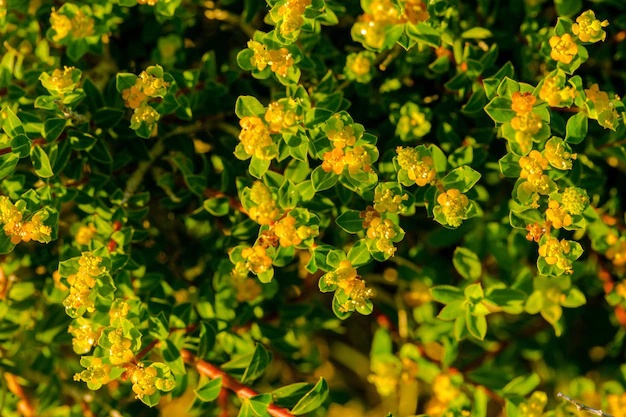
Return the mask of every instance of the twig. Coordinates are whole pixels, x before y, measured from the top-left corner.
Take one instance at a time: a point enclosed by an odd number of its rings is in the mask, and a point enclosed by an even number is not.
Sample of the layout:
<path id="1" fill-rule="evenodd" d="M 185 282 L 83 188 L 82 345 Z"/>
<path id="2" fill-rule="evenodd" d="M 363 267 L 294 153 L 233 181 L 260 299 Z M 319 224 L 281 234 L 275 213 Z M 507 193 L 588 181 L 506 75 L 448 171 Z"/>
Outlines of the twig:
<path id="1" fill-rule="evenodd" d="M 187 364 L 195 366 L 196 370 L 201 374 L 213 379 L 222 377 L 222 386 L 227 389 L 235 393 L 240 399 L 248 399 L 259 394 L 251 388 L 239 382 L 220 368 L 196 357 L 192 352 L 182 348 L 181 353 L 183 359 Z M 272 417 L 295 417 L 289 411 L 274 404 L 269 404 L 267 411 Z"/>
<path id="2" fill-rule="evenodd" d="M 600 410 L 591 408 L 567 396 L 560 392 L 556 396 L 563 398 L 572 404 L 576 407 L 578 411 L 585 411 L 591 414 L 603 417 L 613 417 L 613 416 L 604 412 Z"/>
<path id="3" fill-rule="evenodd" d="M 35 410 L 32 405 L 28 397 L 19 383 L 16 376 L 8 372 L 4 372 L 4 377 L 7 383 L 7 389 L 20 399 L 18 403 L 18 410 L 22 416 L 27 417 L 35 417 Z"/>

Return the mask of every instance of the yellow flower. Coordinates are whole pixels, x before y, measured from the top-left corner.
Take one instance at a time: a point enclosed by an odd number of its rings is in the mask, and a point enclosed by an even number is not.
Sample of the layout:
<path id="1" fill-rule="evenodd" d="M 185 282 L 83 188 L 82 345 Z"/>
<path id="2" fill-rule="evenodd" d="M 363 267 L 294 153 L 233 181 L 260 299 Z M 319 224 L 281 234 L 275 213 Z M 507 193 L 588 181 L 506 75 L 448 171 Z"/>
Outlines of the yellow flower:
<path id="1" fill-rule="evenodd" d="M 160 118 L 160 114 L 156 110 L 150 106 L 145 104 L 135 109 L 133 115 L 131 119 L 131 127 L 139 127 L 143 123 L 150 125 L 157 122 Z"/>
<path id="2" fill-rule="evenodd" d="M 250 190 L 250 200 L 256 205 L 250 208 L 248 213 L 250 218 L 261 225 L 268 225 L 280 217 L 281 213 L 277 207 L 270 190 L 262 181 L 255 181 Z"/>
<path id="3" fill-rule="evenodd" d="M 155 6 L 158 2 L 158 0 L 137 0 L 137 3 L 142 5 Z"/>
<path id="4" fill-rule="evenodd" d="M 573 163 L 572 161 L 577 158 L 577 153 L 571 153 L 571 149 L 561 138 L 553 137 L 546 143 L 543 154 L 549 162 L 551 166 L 561 170 L 572 169 Z"/>
<path id="5" fill-rule="evenodd" d="M 402 212 L 404 209 L 402 202 L 408 200 L 409 196 L 406 194 L 399 195 L 393 193 L 392 189 L 388 189 L 383 192 L 377 191 L 375 192 L 374 201 L 374 209 L 378 212 L 382 213 L 387 212 L 393 213 Z"/>
<path id="6" fill-rule="evenodd" d="M 125 363 L 130 361 L 135 357 L 131 349 L 132 341 L 123 335 L 123 330 L 119 328 L 108 333 L 108 340 L 111 344 L 109 351 L 109 359 L 112 364 L 116 365 Z"/>
<path id="7" fill-rule="evenodd" d="M 152 367 L 145 368 L 138 366 L 133 372 L 131 376 L 131 381 L 133 384 L 132 389 L 136 396 L 135 398 L 140 399 L 147 395 L 149 396 L 153 394 L 157 391 L 156 385 L 157 379 L 157 370 Z"/>
<path id="8" fill-rule="evenodd" d="M 270 133 L 263 121 L 263 120 L 256 116 L 248 116 L 240 119 L 240 125 L 242 129 L 239 138 L 244 150 L 247 155 L 256 157 L 260 159 L 270 160 L 274 158 L 276 151 L 271 138 Z"/>
<path id="9" fill-rule="evenodd" d="M 427 6 L 424 1 L 420 0 L 404 0 L 404 5 L 403 16 L 409 23 L 416 24 L 428 20 L 430 16 L 427 10 Z"/>
<path id="10" fill-rule="evenodd" d="M 72 25 L 71 21 L 67 16 L 57 13 L 53 7 L 50 19 L 51 28 L 56 32 L 52 39 L 54 42 L 58 42 L 66 38 L 72 29 Z"/>
<path id="11" fill-rule="evenodd" d="M 453 227 L 458 227 L 467 217 L 467 210 L 469 206 L 469 201 L 468 197 L 457 189 L 451 189 L 438 195 L 437 202 L 441 209 L 442 214 L 444 215 L 447 223 Z"/>
<path id="12" fill-rule="evenodd" d="M 166 90 L 169 85 L 162 77 L 157 77 L 153 75 L 149 74 L 145 71 L 142 71 L 139 76 L 137 80 L 135 85 L 139 88 L 148 96 L 152 97 L 159 96 L 165 94 Z"/>
<path id="13" fill-rule="evenodd" d="M 78 230 L 76 234 L 75 239 L 76 243 L 80 245 L 88 245 L 91 241 L 96 232 L 96 228 L 91 224 L 88 226 L 82 225 Z"/>
<path id="14" fill-rule="evenodd" d="M 68 331 L 73 336 L 72 343 L 74 352 L 81 355 L 88 353 L 96 343 L 100 333 L 94 329 L 91 322 L 83 318 L 79 318 L 75 320 L 74 325 L 70 325 Z"/>
<path id="15" fill-rule="evenodd" d="M 94 304 L 90 297 L 92 288 L 96 285 L 96 278 L 107 271 L 105 268 L 100 266 L 102 258 L 93 256 L 92 252 L 83 252 L 78 262 L 79 268 L 76 274 L 69 275 L 67 279 L 70 286 L 70 293 L 63 303 L 67 311 L 73 315 L 78 313 L 81 307 L 92 313 L 95 309 Z"/>
<path id="16" fill-rule="evenodd" d="M 591 42 L 604 41 L 606 37 L 606 32 L 601 28 L 608 26 L 609 24 L 608 20 L 601 21 L 596 18 L 595 14 L 592 10 L 588 10 L 576 18 L 576 22 L 572 26 L 572 31 L 574 35 L 577 35 L 582 42 Z"/>
<path id="17" fill-rule="evenodd" d="M 553 60 L 566 64 L 570 64 L 578 52 L 578 45 L 574 41 L 570 34 L 567 33 L 562 36 L 552 36 L 549 40 L 549 44 L 552 49 L 550 55 Z"/>
<path id="18" fill-rule="evenodd" d="M 361 146 L 355 146 L 352 150 L 346 151 L 344 156 L 343 161 L 348 168 L 348 172 L 353 175 L 361 171 L 366 172 L 371 172 L 371 159 L 370 155 L 366 152 L 365 148 Z"/>
<path id="19" fill-rule="evenodd" d="M 252 272 L 256 274 L 262 273 L 266 271 L 271 267 L 272 263 L 272 259 L 267 255 L 266 248 L 258 245 L 252 247 L 246 248 L 242 251 L 241 255 L 246 261 L 246 267 Z"/>
<path id="20" fill-rule="evenodd" d="M 348 146 L 352 146 L 355 144 L 356 140 L 354 129 L 350 126 L 344 126 L 341 120 L 337 119 L 338 128 L 330 130 L 327 133 L 328 138 L 331 142 L 334 148 L 342 149 Z"/>
<path id="21" fill-rule="evenodd" d="M 611 260 L 614 265 L 619 267 L 626 265 L 626 240 L 621 239 L 612 246 L 612 247 L 607 250 L 605 256 L 610 260 Z"/>
<path id="22" fill-rule="evenodd" d="M 129 88 L 122 90 L 122 96 L 125 102 L 125 106 L 134 109 L 138 108 L 147 100 L 147 96 L 140 89 L 137 85 L 134 85 Z"/>
<path id="23" fill-rule="evenodd" d="M 300 29 L 304 22 L 304 18 L 305 8 L 311 4 L 311 0 L 287 0 L 285 4 L 278 8 L 278 15 L 282 17 L 279 29 L 280 32 L 284 37 Z"/>
<path id="24" fill-rule="evenodd" d="M 322 169 L 327 173 L 332 171 L 337 175 L 341 175 L 343 171 L 345 164 L 344 158 L 345 156 L 343 150 L 340 148 L 335 148 L 329 152 L 325 152 L 323 155 Z"/>
<path id="25" fill-rule="evenodd" d="M 549 178 L 544 174 L 544 170 L 548 168 L 549 162 L 539 151 L 533 149 L 528 156 L 524 156 L 520 158 L 519 164 L 522 169 L 519 177 L 527 180 L 522 184 L 528 191 L 545 195 L 549 192 Z"/>
<path id="26" fill-rule="evenodd" d="M 254 55 L 250 59 L 250 64 L 254 67 L 260 71 L 262 71 L 267 67 L 269 59 L 267 49 L 264 44 L 251 40 L 247 42 L 247 47 L 253 51 Z"/>
<path id="27" fill-rule="evenodd" d="M 539 93 L 539 98 L 547 102 L 550 107 L 558 107 L 562 102 L 575 98 L 576 92 L 572 87 L 563 87 L 557 76 L 546 78 Z"/>
<path id="28" fill-rule="evenodd" d="M 396 151 L 398 155 L 397 161 L 400 168 L 406 170 L 408 177 L 419 186 L 424 186 L 431 183 L 435 179 L 436 173 L 433 159 L 429 156 L 421 156 L 418 150 L 414 148 L 406 148 L 398 147 Z"/>
<path id="29" fill-rule="evenodd" d="M 575 187 L 567 187 L 563 192 L 561 199 L 561 203 L 564 209 L 571 214 L 576 215 L 582 214 L 589 204 L 589 198 L 586 191 L 584 189 Z"/>
<path id="30" fill-rule="evenodd" d="M 97 389 L 101 386 L 108 383 L 110 379 L 109 375 L 111 371 L 111 367 L 107 364 L 103 364 L 101 358 L 91 357 L 90 365 L 86 369 L 81 372 L 74 375 L 74 380 L 79 381 L 81 380 L 87 383 L 91 384 L 93 389 Z"/>
<path id="31" fill-rule="evenodd" d="M 528 92 L 524 93 L 514 92 L 511 98 L 512 102 L 511 109 L 519 115 L 528 113 L 532 112 L 532 109 L 537 100 L 535 96 Z"/>
<path id="32" fill-rule="evenodd" d="M 372 69 L 375 58 L 374 54 L 368 51 L 362 52 L 349 54 L 346 61 L 346 65 L 344 70 L 348 79 L 353 79 L 360 83 L 367 83 L 373 78 Z"/>
<path id="33" fill-rule="evenodd" d="M 544 409 L 547 404 L 547 396 L 545 392 L 537 391 L 531 395 L 529 400 L 521 404 L 519 408 L 522 416 L 527 417 L 542 417 L 544 414 Z"/>
<path id="34" fill-rule="evenodd" d="M 293 111 L 285 108 L 285 104 L 278 102 L 270 103 L 264 117 L 265 120 L 268 124 L 270 133 L 278 133 L 291 127 L 298 123 L 300 117 Z"/>
<path id="35" fill-rule="evenodd" d="M 511 121 L 511 127 L 515 130 L 519 132 L 527 133 L 531 136 L 538 133 L 542 126 L 542 121 L 540 115 L 536 113 L 518 113 Z"/>
<path id="36" fill-rule="evenodd" d="M 563 227 L 569 227 L 572 223 L 572 217 L 558 202 L 554 200 L 550 200 L 546 212 L 546 217 L 551 223 L 554 228 L 559 229 Z"/>
<path id="37" fill-rule="evenodd" d="M 569 241 L 563 239 L 560 241 L 555 238 L 549 238 L 544 244 L 540 246 L 538 252 L 541 257 L 543 257 L 548 265 L 554 265 L 568 273 L 572 273 L 571 262 L 564 256 L 570 252 L 570 246 Z"/>
<path id="38" fill-rule="evenodd" d="M 72 36 L 75 38 L 83 38 L 94 35 L 94 25 L 95 23 L 93 18 L 86 15 L 84 13 L 82 10 L 78 10 L 71 20 L 72 32 Z"/>

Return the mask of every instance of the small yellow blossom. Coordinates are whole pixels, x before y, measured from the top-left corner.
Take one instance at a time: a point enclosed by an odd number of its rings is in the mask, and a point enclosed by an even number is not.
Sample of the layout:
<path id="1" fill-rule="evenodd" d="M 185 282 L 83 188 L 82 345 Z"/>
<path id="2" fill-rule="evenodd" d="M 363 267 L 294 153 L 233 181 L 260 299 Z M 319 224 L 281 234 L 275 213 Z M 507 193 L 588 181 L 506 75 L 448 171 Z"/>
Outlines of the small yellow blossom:
<path id="1" fill-rule="evenodd" d="M 131 376 L 131 381 L 133 384 L 132 389 L 136 396 L 135 398 L 140 399 L 147 395 L 149 396 L 153 394 L 157 391 L 156 385 L 157 379 L 157 370 L 152 367 L 145 368 L 141 367 L 137 367 L 133 372 Z"/>
<path id="2" fill-rule="evenodd" d="M 620 267 L 626 265 L 626 240 L 620 239 L 615 243 L 607 250 L 605 254 L 608 259 L 612 261 L 615 266 Z"/>
<path id="3" fill-rule="evenodd" d="M 421 0 L 404 0 L 404 4 L 403 15 L 404 19 L 410 23 L 415 24 L 428 20 L 430 16 L 427 10 L 427 6 L 425 2 Z"/>
<path id="4" fill-rule="evenodd" d="M 540 256 L 543 257 L 548 265 L 555 265 L 566 272 L 571 274 L 572 272 L 571 262 L 565 257 L 570 251 L 570 242 L 564 239 L 560 241 L 555 238 L 549 238 L 544 244 L 540 246 L 538 251 Z"/>
<path id="5" fill-rule="evenodd" d="M 75 239 L 76 243 L 80 245 L 88 245 L 91 241 L 96 232 L 96 228 L 91 223 L 89 226 L 83 225 L 79 228 L 76 234 Z"/>
<path id="6" fill-rule="evenodd" d="M 134 110 L 133 115 L 131 119 L 131 127 L 135 126 L 139 127 L 143 123 L 150 125 L 156 123 L 160 118 L 160 114 L 152 107 L 148 105 L 142 105 Z"/>
<path id="7" fill-rule="evenodd" d="M 91 385 L 91 389 L 97 389 L 110 381 L 109 375 L 111 371 L 111 367 L 107 364 L 103 364 L 101 358 L 91 357 L 90 366 L 81 372 L 74 375 L 74 380 L 79 381 L 81 380 Z"/>
<path id="8" fill-rule="evenodd" d="M 254 116 L 245 116 L 240 121 L 240 125 L 242 129 L 239 138 L 244 150 L 247 155 L 256 157 L 260 159 L 273 159 L 276 154 L 275 146 L 274 146 L 268 129 L 261 118 Z"/>
<path id="9" fill-rule="evenodd" d="M 528 92 L 524 93 L 514 92 L 511 98 L 512 102 L 511 109 L 519 115 L 522 114 L 530 113 L 537 100 L 535 96 Z"/>
<path id="10" fill-rule="evenodd" d="M 390 188 L 382 192 L 378 191 L 375 192 L 374 201 L 374 208 L 377 212 L 381 213 L 386 212 L 395 213 L 402 212 L 404 209 L 402 202 L 408 200 L 409 196 L 406 194 L 399 195 L 394 193 Z"/>
<path id="11" fill-rule="evenodd" d="M 342 149 L 348 146 L 353 146 L 356 142 L 356 138 L 354 130 L 352 126 L 345 126 L 341 120 L 337 119 L 337 128 L 331 129 L 327 132 L 327 136 L 330 141 L 335 148 Z"/>
<path id="12" fill-rule="evenodd" d="M 286 109 L 284 104 L 279 102 L 270 103 L 264 117 L 265 120 L 268 124 L 270 133 L 278 133 L 290 128 L 299 122 L 300 118 L 295 112 L 289 109 Z"/>
<path id="13" fill-rule="evenodd" d="M 257 275 L 267 271 L 271 267 L 272 263 L 272 259 L 268 256 L 266 248 L 258 245 L 243 249 L 241 255 L 246 261 L 246 266 L 249 270 Z"/>
<path id="14" fill-rule="evenodd" d="M 553 137 L 546 143 L 543 154 L 549 162 L 551 166 L 561 170 L 572 169 L 573 163 L 572 161 L 577 158 L 577 154 L 571 152 L 571 149 L 561 138 Z"/>
<path id="15" fill-rule="evenodd" d="M 122 96 L 125 102 L 125 106 L 130 108 L 135 109 L 139 108 L 147 99 L 147 95 L 141 91 L 141 89 L 136 85 L 134 85 L 129 88 L 122 90 Z"/>
<path id="16" fill-rule="evenodd" d="M 467 211 L 469 207 L 469 201 L 468 197 L 457 189 L 452 189 L 440 194 L 437 198 L 437 202 L 448 224 L 453 227 L 457 227 L 461 225 L 462 221 L 467 218 Z"/>
<path id="17" fill-rule="evenodd" d="M 559 229 L 563 227 L 569 227 L 572 223 L 572 218 L 570 214 L 566 211 L 564 207 L 554 200 L 550 200 L 546 212 L 546 217 L 551 223 L 552 227 Z"/>
<path id="18" fill-rule="evenodd" d="M 341 175 L 345 166 L 344 156 L 345 157 L 343 150 L 339 148 L 335 148 L 329 152 L 325 152 L 323 155 L 322 169 L 326 172 L 333 172 L 337 175 Z"/>
<path id="19" fill-rule="evenodd" d="M 558 107 L 562 103 L 575 98 L 576 94 L 575 89 L 568 87 L 564 87 L 557 76 L 549 77 L 545 79 L 539 93 L 539 98 L 547 102 L 550 107 Z"/>
<path id="20" fill-rule="evenodd" d="M 545 392 L 537 391 L 531 395 L 529 400 L 519 405 L 519 409 L 521 413 L 524 417 L 542 417 L 544 414 L 544 409 L 547 404 L 547 396 Z"/>
<path id="21" fill-rule="evenodd" d="M 130 361 L 135 357 L 131 349 L 132 342 L 129 338 L 125 337 L 121 328 L 119 328 L 110 332 L 107 337 L 111 345 L 109 348 L 109 359 L 112 365 L 117 365 L 122 364 Z"/>
<path id="22" fill-rule="evenodd" d="M 352 53 L 347 56 L 346 65 L 344 71 L 348 79 L 353 79 L 360 83 L 367 83 L 372 79 L 373 75 L 372 70 L 375 59 L 375 55 L 368 51 L 364 51 L 366 52 Z"/>
<path id="23" fill-rule="evenodd" d="M 72 18 L 71 23 L 72 28 L 71 33 L 74 38 L 83 38 L 88 37 L 94 35 L 94 27 L 95 23 L 93 18 L 86 15 L 82 10 L 78 10 Z"/>
<path id="24" fill-rule="evenodd" d="M 281 213 L 277 207 L 270 190 L 262 181 L 255 181 L 250 190 L 250 200 L 256 205 L 248 210 L 249 217 L 254 221 L 262 225 L 268 225 L 280 217 Z"/>
<path id="25" fill-rule="evenodd" d="M 344 164 L 348 167 L 348 172 L 353 175 L 359 172 L 371 172 L 371 158 L 363 146 L 355 146 L 352 150 L 348 150 L 345 154 L 343 160 Z"/>
<path id="26" fill-rule="evenodd" d="M 406 170 L 408 177 L 419 186 L 424 186 L 431 183 L 435 179 L 436 173 L 433 159 L 429 156 L 421 156 L 419 151 L 414 148 L 406 148 L 398 147 L 396 151 L 398 155 L 397 161 L 400 168 Z"/>
<path id="27" fill-rule="evenodd" d="M 88 353 L 96 343 L 100 333 L 94 329 L 91 321 L 83 318 L 79 318 L 75 320 L 74 324 L 69 326 L 68 332 L 73 336 L 72 343 L 74 352 L 81 355 Z"/>
<path id="28" fill-rule="evenodd" d="M 282 19 L 279 29 L 280 33 L 284 36 L 287 36 L 300 29 L 304 22 L 304 14 L 307 6 L 311 5 L 311 0 L 287 0 L 278 10 L 278 14 Z"/>
<path id="29" fill-rule="evenodd" d="M 51 13 L 50 20 L 51 28 L 56 32 L 52 39 L 54 42 L 58 42 L 62 40 L 67 37 L 72 29 L 72 22 L 67 16 L 60 14 L 53 8 Z"/>
<path id="30" fill-rule="evenodd" d="M 574 35 L 577 35 L 582 42 L 591 42 L 604 41 L 606 37 L 606 32 L 601 28 L 608 26 L 609 24 L 608 20 L 601 21 L 596 18 L 595 13 L 591 10 L 587 10 L 576 18 L 576 22 L 572 26 L 572 31 Z"/>
<path id="31" fill-rule="evenodd" d="M 519 177 L 526 180 L 522 185 L 530 192 L 546 195 L 549 191 L 549 178 L 543 172 L 548 168 L 549 164 L 548 160 L 537 150 L 532 150 L 529 155 L 520 158 L 519 164 L 522 169 Z"/>
<path id="32" fill-rule="evenodd" d="M 578 45 L 574 41 L 571 35 L 566 33 L 562 36 L 552 36 L 549 40 L 549 44 L 552 49 L 550 55 L 553 60 L 560 62 L 564 64 L 570 64 L 574 58 L 578 53 Z"/>
<path id="33" fill-rule="evenodd" d="M 578 215 L 582 214 L 589 204 L 589 198 L 586 191 L 584 189 L 575 187 L 567 187 L 563 192 L 561 199 L 561 203 L 564 209 L 568 212 L 573 215 Z"/>
<path id="34" fill-rule="evenodd" d="M 92 252 L 83 252 L 78 262 L 79 266 L 78 272 L 69 276 L 67 279 L 70 286 L 70 295 L 62 302 L 67 311 L 73 315 L 77 313 L 83 308 L 92 313 L 95 309 L 94 304 L 90 297 L 92 288 L 96 285 L 96 278 L 107 271 L 105 268 L 100 266 L 102 258 L 93 256 Z"/>
<path id="35" fill-rule="evenodd" d="M 532 136 L 538 133 L 542 126 L 542 121 L 540 115 L 536 113 L 518 113 L 511 121 L 511 125 L 513 129 L 519 132 L 527 133 Z"/>

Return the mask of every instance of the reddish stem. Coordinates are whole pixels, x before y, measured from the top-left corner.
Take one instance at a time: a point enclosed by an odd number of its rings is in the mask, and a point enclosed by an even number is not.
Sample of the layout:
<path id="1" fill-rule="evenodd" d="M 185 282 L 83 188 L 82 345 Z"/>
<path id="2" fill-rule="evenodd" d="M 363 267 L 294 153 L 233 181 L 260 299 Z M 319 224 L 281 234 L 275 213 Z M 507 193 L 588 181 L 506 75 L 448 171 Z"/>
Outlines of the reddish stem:
<path id="1" fill-rule="evenodd" d="M 182 349 L 181 352 L 183 359 L 187 364 L 194 365 L 199 373 L 213 379 L 221 377 L 223 387 L 235 393 L 239 398 L 246 399 L 258 395 L 258 393 L 251 388 L 241 383 L 225 372 L 218 367 L 198 358 L 192 353 L 186 349 Z M 295 417 L 289 411 L 274 404 L 270 404 L 267 411 L 272 417 Z"/>

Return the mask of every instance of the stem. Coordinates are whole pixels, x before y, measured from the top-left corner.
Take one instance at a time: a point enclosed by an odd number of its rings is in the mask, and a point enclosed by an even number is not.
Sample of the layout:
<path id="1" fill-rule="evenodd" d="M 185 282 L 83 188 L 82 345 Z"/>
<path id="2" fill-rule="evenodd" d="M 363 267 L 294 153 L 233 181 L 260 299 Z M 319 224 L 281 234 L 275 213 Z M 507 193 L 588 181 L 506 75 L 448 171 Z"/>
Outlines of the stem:
<path id="1" fill-rule="evenodd" d="M 591 414 L 603 417 L 613 417 L 613 416 L 604 412 L 600 410 L 591 408 L 567 396 L 560 392 L 556 396 L 563 398 L 567 401 L 574 405 L 578 411 L 585 411 Z"/>
<path id="2" fill-rule="evenodd" d="M 4 377 L 6 381 L 9 392 L 10 391 L 20 399 L 18 403 L 18 411 L 25 417 L 31 417 L 35 416 L 35 411 L 28 397 L 25 393 L 22 387 L 19 383 L 17 377 L 11 373 L 5 372 Z"/>
<path id="3" fill-rule="evenodd" d="M 222 377 L 222 386 L 236 394 L 240 399 L 248 399 L 259 394 L 251 388 L 239 382 L 218 367 L 198 358 L 192 353 L 186 349 L 182 349 L 181 354 L 185 362 L 190 365 L 194 365 L 199 373 L 213 379 Z M 289 411 L 274 404 L 269 404 L 267 411 L 272 417 L 295 417 Z"/>
<path id="4" fill-rule="evenodd" d="M 146 356 L 159 342 L 159 339 L 155 339 L 152 341 L 140 351 L 136 354 L 134 360 L 136 363 L 140 362 L 142 358 Z"/>

